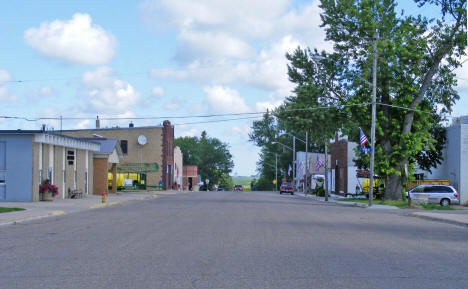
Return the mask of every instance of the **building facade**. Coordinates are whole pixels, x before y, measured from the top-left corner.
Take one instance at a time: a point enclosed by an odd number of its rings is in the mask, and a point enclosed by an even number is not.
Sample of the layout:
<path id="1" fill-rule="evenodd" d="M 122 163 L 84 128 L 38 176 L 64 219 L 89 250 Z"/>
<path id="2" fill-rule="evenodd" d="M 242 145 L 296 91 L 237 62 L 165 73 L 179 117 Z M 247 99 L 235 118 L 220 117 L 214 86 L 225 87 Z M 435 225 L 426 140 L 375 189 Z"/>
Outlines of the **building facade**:
<path id="1" fill-rule="evenodd" d="M 120 145 L 123 156 L 117 167 L 117 174 L 127 176 L 134 175 L 138 176 L 138 183 L 145 186 L 156 187 L 162 181 L 164 189 L 172 189 L 174 181 L 174 128 L 169 121 L 164 121 L 163 126 L 136 127 L 131 123 L 128 127 L 100 128 L 97 121 L 97 128 L 93 129 L 73 130 L 61 131 L 61 134 L 70 136 L 83 138 L 98 137 L 110 138 L 119 140 Z"/>
<path id="2" fill-rule="evenodd" d="M 313 176 L 320 175 L 324 176 L 325 172 L 325 154 L 312 152 L 307 152 L 298 151 L 296 154 L 296 171 L 295 175 L 296 179 L 296 188 L 301 190 L 303 187 L 305 179 L 305 176 L 308 170 L 309 182 L 310 182 L 309 186 L 313 188 L 315 185 L 313 184 L 314 180 Z M 330 155 L 328 155 L 328 168 L 330 165 Z M 317 166 L 318 158 L 319 158 L 322 165 Z M 331 181 L 329 177 L 329 186 L 331 185 Z M 318 167 L 318 170 L 315 168 Z"/>
<path id="3" fill-rule="evenodd" d="M 181 190 L 183 186 L 182 182 L 183 176 L 183 156 L 182 152 L 180 148 L 176 146 L 174 149 L 174 189 Z"/>
<path id="4" fill-rule="evenodd" d="M 198 175 L 198 166 L 194 165 L 191 165 L 187 166 L 183 166 L 183 189 L 185 190 L 194 191 L 198 191 L 199 187 L 198 182 L 199 182 Z"/>
<path id="5" fill-rule="evenodd" d="M 46 180 L 58 187 L 59 194 L 57 198 L 67 198 L 69 191 L 79 189 L 85 194 L 89 193 L 93 186 L 93 153 L 99 150 L 99 144 L 42 131 L 0 131 L 0 201 L 8 201 L 27 202 L 40 200 L 39 185 Z"/>
<path id="6" fill-rule="evenodd" d="M 443 157 L 444 159 L 441 164 L 429 172 L 425 171 L 420 171 L 426 179 L 448 179 L 450 183 L 458 192 L 460 196 L 460 203 L 466 205 L 468 201 L 468 120 L 468 116 L 463 116 L 454 119 L 452 125 L 446 128 L 446 146 L 443 152 Z"/>
<path id="7" fill-rule="evenodd" d="M 357 168 L 354 163 L 354 159 L 356 158 L 355 150 L 359 144 L 352 142 L 348 142 L 348 136 L 338 137 L 338 133 L 330 143 L 330 152 L 331 158 L 330 162 L 331 176 L 331 184 L 330 189 L 332 193 L 341 195 L 354 194 L 356 191 L 356 186 L 360 187 L 360 183 L 356 175 Z"/>

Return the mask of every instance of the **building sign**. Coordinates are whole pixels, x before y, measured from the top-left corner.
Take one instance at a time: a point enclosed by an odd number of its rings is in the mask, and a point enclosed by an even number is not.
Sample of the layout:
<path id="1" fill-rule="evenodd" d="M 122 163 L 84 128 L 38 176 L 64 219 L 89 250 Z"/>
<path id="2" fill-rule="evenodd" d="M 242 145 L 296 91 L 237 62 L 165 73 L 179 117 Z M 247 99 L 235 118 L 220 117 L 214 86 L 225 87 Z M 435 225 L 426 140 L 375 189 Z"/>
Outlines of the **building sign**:
<path id="1" fill-rule="evenodd" d="M 157 163 L 122 163 L 117 165 L 117 172 L 120 173 L 154 173 L 159 171 L 159 167 Z"/>

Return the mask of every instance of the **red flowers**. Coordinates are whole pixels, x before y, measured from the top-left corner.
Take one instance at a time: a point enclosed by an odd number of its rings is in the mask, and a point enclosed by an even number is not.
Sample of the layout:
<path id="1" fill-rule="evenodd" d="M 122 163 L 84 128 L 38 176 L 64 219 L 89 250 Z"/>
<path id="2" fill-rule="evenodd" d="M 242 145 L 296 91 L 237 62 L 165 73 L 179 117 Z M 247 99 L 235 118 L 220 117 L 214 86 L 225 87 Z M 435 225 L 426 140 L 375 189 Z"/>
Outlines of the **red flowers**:
<path id="1" fill-rule="evenodd" d="M 48 191 L 51 192 L 53 196 L 55 196 L 59 194 L 58 189 L 58 187 L 52 184 L 51 185 L 49 180 L 45 180 L 44 179 L 43 184 L 40 185 L 39 190 L 40 193 L 43 193 Z"/>

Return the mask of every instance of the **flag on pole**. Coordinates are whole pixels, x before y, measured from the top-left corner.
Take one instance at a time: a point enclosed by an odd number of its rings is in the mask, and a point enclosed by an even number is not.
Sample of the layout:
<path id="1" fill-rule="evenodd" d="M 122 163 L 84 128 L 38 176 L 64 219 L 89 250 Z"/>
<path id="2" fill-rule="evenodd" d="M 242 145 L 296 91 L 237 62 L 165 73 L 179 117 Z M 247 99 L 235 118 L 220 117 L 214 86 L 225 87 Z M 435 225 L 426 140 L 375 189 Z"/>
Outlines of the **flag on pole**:
<path id="1" fill-rule="evenodd" d="M 360 130 L 360 144 L 362 148 L 364 148 L 366 143 L 368 142 L 368 140 L 364 133 L 363 132 L 361 128 Z"/>
<path id="2" fill-rule="evenodd" d="M 302 161 L 301 161 L 297 169 L 298 171 L 298 175 L 302 175 L 302 170 L 304 169 L 304 165 Z"/>
<path id="3" fill-rule="evenodd" d="M 320 167 L 324 166 L 323 162 L 321 160 L 319 155 L 317 154 L 316 166 L 315 167 L 316 171 L 319 171 Z"/>
<path id="4" fill-rule="evenodd" d="M 292 169 L 291 165 L 289 165 L 288 172 L 288 176 L 292 175 L 291 174 Z"/>

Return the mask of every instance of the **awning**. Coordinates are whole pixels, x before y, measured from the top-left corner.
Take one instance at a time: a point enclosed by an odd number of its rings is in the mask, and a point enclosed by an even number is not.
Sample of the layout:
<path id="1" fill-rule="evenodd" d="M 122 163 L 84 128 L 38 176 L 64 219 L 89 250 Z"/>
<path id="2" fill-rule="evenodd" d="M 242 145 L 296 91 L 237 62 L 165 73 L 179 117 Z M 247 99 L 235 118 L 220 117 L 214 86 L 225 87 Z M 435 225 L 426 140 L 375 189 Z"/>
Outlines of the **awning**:
<path id="1" fill-rule="evenodd" d="M 120 173 L 152 173 L 157 172 L 159 171 L 159 167 L 157 163 L 120 163 L 117 168 L 117 172 Z"/>

